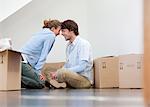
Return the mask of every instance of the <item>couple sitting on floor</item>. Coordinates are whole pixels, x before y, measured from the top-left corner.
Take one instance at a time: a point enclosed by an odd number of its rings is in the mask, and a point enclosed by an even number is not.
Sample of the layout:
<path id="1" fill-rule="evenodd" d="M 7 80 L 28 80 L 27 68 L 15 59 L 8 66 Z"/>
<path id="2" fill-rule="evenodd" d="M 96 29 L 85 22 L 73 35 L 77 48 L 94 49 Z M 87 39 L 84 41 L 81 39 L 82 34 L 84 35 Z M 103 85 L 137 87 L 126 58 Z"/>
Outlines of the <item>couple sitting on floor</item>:
<path id="1" fill-rule="evenodd" d="M 78 26 L 76 22 L 72 20 L 65 20 L 65 21 L 61 23 L 60 21 L 56 20 L 44 20 L 44 25 L 42 30 L 31 37 L 31 38 L 21 49 L 23 62 L 22 60 L 22 71 L 21 84 L 22 88 L 28 88 L 41 89 L 45 87 L 45 86 L 51 88 L 51 87 L 58 88 L 64 88 L 68 87 L 77 88 L 90 88 L 92 83 L 92 65 L 93 67 L 92 51 L 90 43 L 86 40 L 80 37 L 79 34 L 78 30 Z M 55 41 L 56 35 L 57 37 L 60 33 L 61 30 L 61 33 L 64 37 L 66 41 L 69 41 L 66 48 L 66 61 L 63 67 L 55 71 L 41 71 L 46 60 L 46 58 L 51 50 Z"/>

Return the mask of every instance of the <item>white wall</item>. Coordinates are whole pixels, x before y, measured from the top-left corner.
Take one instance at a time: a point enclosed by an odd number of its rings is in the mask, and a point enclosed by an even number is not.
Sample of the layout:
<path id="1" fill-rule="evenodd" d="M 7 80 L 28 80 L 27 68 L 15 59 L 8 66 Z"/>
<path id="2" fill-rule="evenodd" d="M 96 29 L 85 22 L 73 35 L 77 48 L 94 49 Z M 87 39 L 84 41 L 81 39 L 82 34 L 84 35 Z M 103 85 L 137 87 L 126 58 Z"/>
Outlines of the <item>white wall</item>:
<path id="1" fill-rule="evenodd" d="M 10 15 L 17 11 L 17 10 L 21 8 L 28 3 L 32 1 L 33 0 L 0 0 L 0 22 L 6 18 Z"/>
<path id="2" fill-rule="evenodd" d="M 18 49 L 30 38 L 32 34 L 40 30 L 42 26 L 43 19 L 48 18 L 52 18 L 60 19 L 61 21 L 69 18 L 75 20 L 79 25 L 80 31 L 80 35 L 90 41 L 93 47 L 94 58 L 95 57 L 110 55 L 116 55 L 132 53 L 143 53 L 143 0 L 90 0 L 92 1 L 86 0 L 33 0 L 32 2 L 1 23 L 0 24 L 3 25 L 3 29 L 2 34 L 6 37 L 10 36 L 13 40 L 14 48 Z M 56 40 L 54 47 L 49 55 L 48 60 L 50 62 L 57 61 L 61 61 L 65 60 L 65 47 L 66 43 L 63 37 L 59 36 Z"/>
<path id="3" fill-rule="evenodd" d="M 132 53 L 143 53 L 143 0 L 93 0 L 88 2 L 88 25 L 89 23 L 88 30 L 88 37 L 93 46 L 94 54 L 95 57 L 101 56 L 112 55 L 116 55 Z"/>
<path id="4" fill-rule="evenodd" d="M 0 38 L 2 38 L 2 28 L 0 23 Z"/>
<path id="5" fill-rule="evenodd" d="M 79 23 L 81 30 L 80 28 L 80 33 L 86 37 L 87 33 L 87 9 L 86 0 L 60 0 L 62 1 L 58 0 L 34 0 L 22 9 L 17 12 L 1 23 L 5 29 L 3 29 L 3 32 L 2 32 L 5 37 L 11 37 L 13 41 L 13 45 L 15 49 L 19 49 L 32 35 L 34 33 L 38 31 L 42 28 L 43 20 L 47 18 L 51 18 L 54 19 L 54 18 L 58 19 L 62 21 L 68 19 L 68 18 L 77 21 L 77 23 Z M 52 62 L 53 61 L 64 61 L 65 59 L 65 51 L 66 43 L 63 37 L 62 36 L 57 38 L 55 43 L 54 47 L 49 55 L 48 60 L 48 61 Z"/>

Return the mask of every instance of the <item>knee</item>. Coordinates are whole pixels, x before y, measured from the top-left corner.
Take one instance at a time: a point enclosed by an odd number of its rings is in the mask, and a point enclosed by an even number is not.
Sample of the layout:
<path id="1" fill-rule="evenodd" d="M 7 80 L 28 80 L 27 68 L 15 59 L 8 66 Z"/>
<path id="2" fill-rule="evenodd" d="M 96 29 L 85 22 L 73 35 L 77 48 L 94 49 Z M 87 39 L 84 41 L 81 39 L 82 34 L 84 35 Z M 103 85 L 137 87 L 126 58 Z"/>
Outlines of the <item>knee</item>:
<path id="1" fill-rule="evenodd" d="M 65 69 L 60 69 L 58 70 L 57 71 L 57 75 L 63 77 L 65 77 L 67 73 Z"/>
<path id="2" fill-rule="evenodd" d="M 59 69 L 58 71 L 57 69 L 57 73 L 56 76 L 57 74 L 57 79 L 60 80 L 61 80 L 65 81 L 68 75 L 68 71 L 67 71 L 64 69 Z"/>

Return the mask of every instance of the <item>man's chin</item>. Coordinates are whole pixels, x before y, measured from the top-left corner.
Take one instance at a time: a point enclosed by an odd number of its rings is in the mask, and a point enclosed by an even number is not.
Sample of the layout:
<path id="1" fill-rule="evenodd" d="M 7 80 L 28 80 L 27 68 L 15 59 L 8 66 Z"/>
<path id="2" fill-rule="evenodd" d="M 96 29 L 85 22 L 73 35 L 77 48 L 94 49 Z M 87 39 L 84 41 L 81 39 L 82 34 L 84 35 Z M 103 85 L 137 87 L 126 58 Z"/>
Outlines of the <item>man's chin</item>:
<path id="1" fill-rule="evenodd" d="M 67 41 L 71 39 L 66 39 L 68 38 L 64 39 Z"/>

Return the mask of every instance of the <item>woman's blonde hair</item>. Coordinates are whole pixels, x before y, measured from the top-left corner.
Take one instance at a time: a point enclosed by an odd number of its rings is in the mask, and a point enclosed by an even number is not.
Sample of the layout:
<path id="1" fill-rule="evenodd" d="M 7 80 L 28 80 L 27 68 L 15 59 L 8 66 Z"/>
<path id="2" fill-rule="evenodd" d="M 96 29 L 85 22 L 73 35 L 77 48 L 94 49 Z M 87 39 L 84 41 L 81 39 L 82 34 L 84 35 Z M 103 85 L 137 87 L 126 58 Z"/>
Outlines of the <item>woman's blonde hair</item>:
<path id="1" fill-rule="evenodd" d="M 61 22 L 57 20 L 53 20 L 49 19 L 50 20 L 44 20 L 44 24 L 43 28 L 50 28 L 50 30 L 53 26 L 55 29 L 58 28 L 60 25 L 61 27 Z"/>

